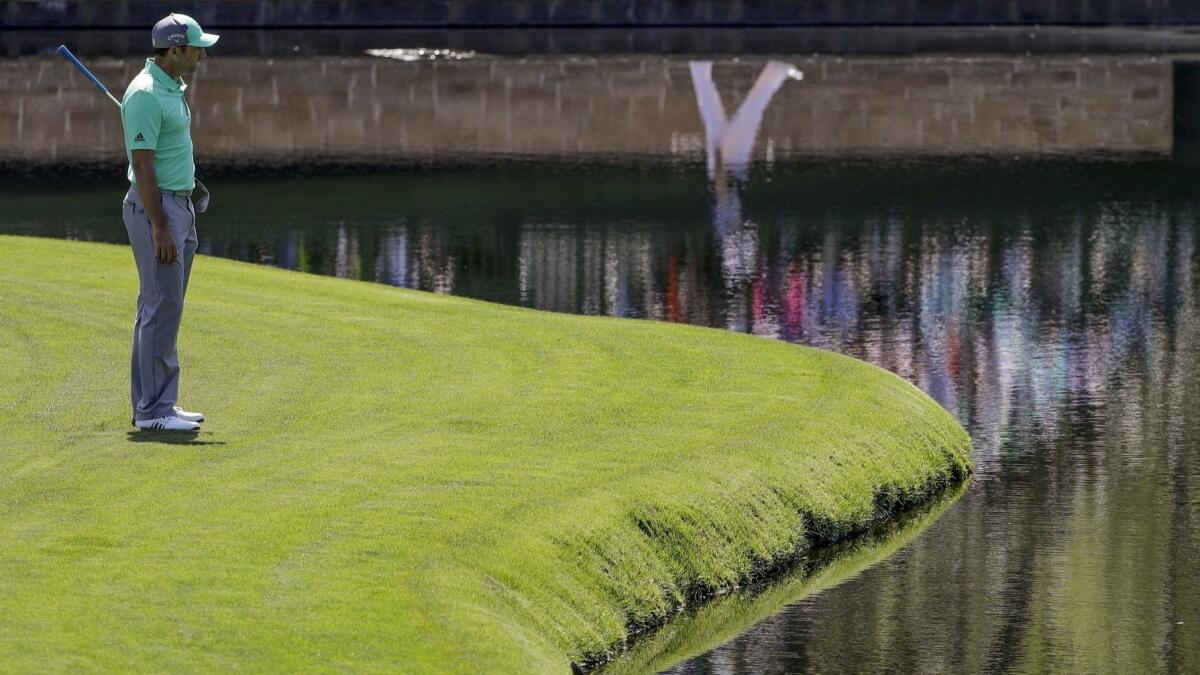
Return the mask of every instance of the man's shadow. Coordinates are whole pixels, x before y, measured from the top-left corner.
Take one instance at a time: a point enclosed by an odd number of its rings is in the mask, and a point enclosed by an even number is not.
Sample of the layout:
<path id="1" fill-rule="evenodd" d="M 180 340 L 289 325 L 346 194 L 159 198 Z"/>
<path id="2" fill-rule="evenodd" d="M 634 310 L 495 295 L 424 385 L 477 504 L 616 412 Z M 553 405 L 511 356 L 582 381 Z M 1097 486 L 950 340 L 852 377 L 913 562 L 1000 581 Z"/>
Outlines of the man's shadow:
<path id="1" fill-rule="evenodd" d="M 226 445 L 225 441 L 199 440 L 200 432 L 163 431 L 159 430 L 137 430 L 127 432 L 127 440 L 136 443 L 156 443 L 174 445 L 202 446 L 207 445 Z"/>

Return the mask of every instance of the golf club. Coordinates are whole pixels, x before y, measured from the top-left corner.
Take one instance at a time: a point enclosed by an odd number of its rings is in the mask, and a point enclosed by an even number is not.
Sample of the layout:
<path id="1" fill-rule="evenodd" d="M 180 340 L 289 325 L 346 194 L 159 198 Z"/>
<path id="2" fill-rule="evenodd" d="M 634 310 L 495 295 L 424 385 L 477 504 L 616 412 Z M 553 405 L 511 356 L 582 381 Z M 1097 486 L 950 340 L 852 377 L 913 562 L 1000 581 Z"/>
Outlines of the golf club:
<path id="1" fill-rule="evenodd" d="M 64 45 L 59 45 L 57 51 L 68 60 L 102 92 L 120 108 L 122 107 L 121 102 L 115 98 L 99 79 Z M 202 213 L 206 211 L 210 203 L 211 193 L 199 180 L 195 178 L 195 195 L 193 201 L 197 213 Z"/>
<path id="2" fill-rule="evenodd" d="M 79 61 L 65 45 L 60 45 L 57 50 L 62 55 L 66 58 L 86 77 L 102 92 L 110 98 L 118 107 L 122 106 L 121 102 L 115 98 L 99 79 L 91 73 L 89 69 Z"/>

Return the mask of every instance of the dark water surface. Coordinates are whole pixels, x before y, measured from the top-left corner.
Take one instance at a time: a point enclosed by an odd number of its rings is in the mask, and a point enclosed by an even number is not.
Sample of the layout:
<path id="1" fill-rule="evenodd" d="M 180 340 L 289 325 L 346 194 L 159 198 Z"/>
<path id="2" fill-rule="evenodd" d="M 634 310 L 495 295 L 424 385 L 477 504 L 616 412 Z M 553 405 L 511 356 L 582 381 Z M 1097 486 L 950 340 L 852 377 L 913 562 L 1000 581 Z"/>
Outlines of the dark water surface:
<path id="1" fill-rule="evenodd" d="M 796 603 L 736 639 L 673 670 L 679 673 L 954 671 L 1200 672 L 1200 281 L 1198 167 L 1178 159 L 1110 158 L 1045 160 L 786 161 L 720 182 L 699 165 L 661 166 L 506 163 L 474 169 L 413 171 L 385 175 L 213 182 L 215 205 L 199 224 L 202 253 L 556 311 L 649 318 L 721 327 L 835 350 L 874 362 L 916 383 L 957 416 L 974 437 L 977 478 L 965 496 L 905 549 L 844 583 Z M 124 243 L 119 207 L 122 185 L 9 183 L 1 191 L 0 232 Z"/>

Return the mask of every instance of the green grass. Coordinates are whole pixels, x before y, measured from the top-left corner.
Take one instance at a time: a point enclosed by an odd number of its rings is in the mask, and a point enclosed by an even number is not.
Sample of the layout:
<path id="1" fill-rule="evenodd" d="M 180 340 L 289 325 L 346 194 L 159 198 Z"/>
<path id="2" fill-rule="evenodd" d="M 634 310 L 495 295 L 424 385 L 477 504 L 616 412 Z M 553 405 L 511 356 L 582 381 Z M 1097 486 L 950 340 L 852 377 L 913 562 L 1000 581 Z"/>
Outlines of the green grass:
<path id="1" fill-rule="evenodd" d="M 847 357 L 723 331 L 647 322 L 559 315 L 198 257 L 181 334 L 182 404 L 209 416 L 204 432 L 185 443 L 129 431 L 128 365 L 136 276 L 127 247 L 0 236 L 0 662 L 9 670 L 263 671 L 554 672 L 622 650 L 631 627 L 659 624 L 682 604 L 737 584 L 818 541 L 841 539 L 969 472 L 970 439 L 948 413 L 902 379 Z"/>

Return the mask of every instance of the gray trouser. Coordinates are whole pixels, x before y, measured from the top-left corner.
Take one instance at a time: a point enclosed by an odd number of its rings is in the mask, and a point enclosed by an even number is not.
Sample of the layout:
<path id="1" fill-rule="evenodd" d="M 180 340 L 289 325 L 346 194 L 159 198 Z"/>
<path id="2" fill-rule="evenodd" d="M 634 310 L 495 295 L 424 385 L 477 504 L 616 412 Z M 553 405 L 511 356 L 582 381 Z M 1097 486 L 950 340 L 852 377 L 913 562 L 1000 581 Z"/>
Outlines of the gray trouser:
<path id="1" fill-rule="evenodd" d="M 189 197 L 162 194 L 162 206 L 179 255 L 175 263 L 166 264 L 157 260 L 151 234 L 151 224 L 136 189 L 132 187 L 123 200 L 123 217 L 140 279 L 131 355 L 131 399 L 134 419 L 140 421 L 173 415 L 178 395 L 179 367 L 176 344 L 190 271 L 197 246 L 194 210 Z"/>

